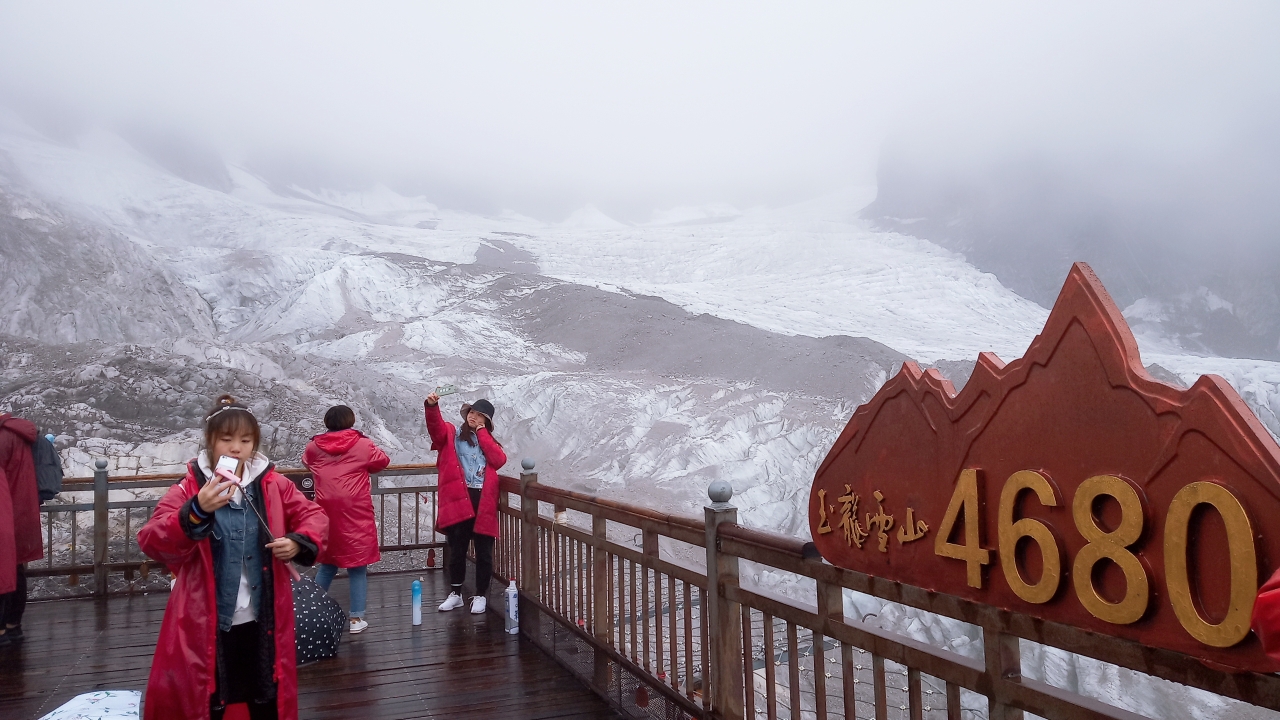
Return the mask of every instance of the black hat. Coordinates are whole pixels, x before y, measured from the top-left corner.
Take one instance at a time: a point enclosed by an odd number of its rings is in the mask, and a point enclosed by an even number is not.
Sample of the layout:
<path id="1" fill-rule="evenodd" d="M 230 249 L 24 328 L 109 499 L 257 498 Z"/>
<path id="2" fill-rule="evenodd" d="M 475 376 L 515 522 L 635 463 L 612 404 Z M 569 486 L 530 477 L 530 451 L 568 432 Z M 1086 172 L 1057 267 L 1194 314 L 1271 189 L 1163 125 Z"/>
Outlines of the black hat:
<path id="1" fill-rule="evenodd" d="M 461 411 L 461 416 L 465 419 L 470 410 L 474 410 L 482 414 L 492 422 L 494 412 L 495 412 L 494 406 L 486 399 L 480 399 L 472 403 L 463 405 Z"/>

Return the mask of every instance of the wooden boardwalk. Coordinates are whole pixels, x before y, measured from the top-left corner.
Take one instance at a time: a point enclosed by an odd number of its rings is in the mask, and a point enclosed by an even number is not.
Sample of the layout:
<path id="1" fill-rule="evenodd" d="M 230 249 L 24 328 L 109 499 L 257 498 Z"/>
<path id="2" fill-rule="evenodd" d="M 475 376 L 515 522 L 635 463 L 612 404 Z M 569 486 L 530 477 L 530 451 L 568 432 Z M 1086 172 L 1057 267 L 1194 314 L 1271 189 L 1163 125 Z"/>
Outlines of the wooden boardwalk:
<path id="1" fill-rule="evenodd" d="M 359 635 L 345 635 L 337 658 L 310 664 L 299 670 L 301 718 L 618 718 L 605 703 L 534 646 L 505 633 L 503 618 L 495 612 L 473 617 L 463 608 L 446 614 L 434 611 L 445 590 L 441 572 L 425 575 L 423 624 L 415 628 L 409 621 L 410 575 L 371 576 L 368 607 L 369 628 Z M 168 593 L 112 598 L 104 604 L 85 599 L 30 603 L 23 624 L 27 640 L 21 646 L 0 648 L 0 719 L 38 718 L 77 694 L 100 689 L 143 690 Z M 348 608 L 346 580 L 338 578 L 331 591 Z"/>

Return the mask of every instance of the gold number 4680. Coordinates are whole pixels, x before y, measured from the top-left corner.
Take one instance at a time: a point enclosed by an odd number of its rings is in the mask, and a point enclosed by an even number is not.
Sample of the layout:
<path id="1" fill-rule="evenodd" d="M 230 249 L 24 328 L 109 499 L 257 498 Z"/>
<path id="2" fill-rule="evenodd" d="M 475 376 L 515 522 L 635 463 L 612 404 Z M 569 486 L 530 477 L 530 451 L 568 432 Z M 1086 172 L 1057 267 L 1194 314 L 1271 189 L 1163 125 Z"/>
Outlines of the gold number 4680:
<path id="1" fill-rule="evenodd" d="M 1164 529 L 1165 576 L 1170 602 L 1181 625 L 1198 641 L 1214 647 L 1230 647 L 1247 636 L 1257 582 L 1256 550 L 1250 521 L 1240 502 L 1226 487 L 1208 482 L 1194 482 L 1181 489 L 1171 502 Z M 1145 615 L 1150 601 L 1150 580 L 1146 566 L 1130 548 L 1142 537 L 1145 515 L 1143 496 L 1120 477 L 1104 475 L 1089 478 L 1078 487 L 1071 504 L 1074 525 L 1087 544 L 1079 550 L 1071 567 L 1076 597 L 1090 614 L 1112 624 L 1131 624 Z M 1059 503 L 1055 487 L 1042 475 L 1031 470 L 1014 473 L 1002 487 L 997 526 L 999 561 L 1010 589 L 1025 602 L 1040 604 L 1055 598 L 1062 581 L 1060 545 L 1047 524 L 1034 518 L 1014 519 L 1018 496 L 1025 491 L 1033 491 L 1042 505 L 1053 508 Z M 1186 557 L 1191 512 L 1202 503 L 1216 509 L 1227 529 L 1231 571 L 1230 602 L 1226 616 L 1216 625 L 1203 618 L 1193 602 Z M 981 589 L 983 582 L 982 567 L 991 563 L 990 551 L 982 546 L 980 530 L 982 523 L 977 469 L 965 469 L 960 475 L 935 538 L 935 555 L 965 561 L 967 585 Z M 1115 563 L 1125 575 L 1125 595 L 1115 604 L 1103 598 L 1094 585 L 1094 567 L 1103 559 Z M 1043 565 L 1040 578 L 1030 583 L 1017 566 L 1016 547 L 1024 537 L 1038 543 Z M 1097 497 L 1111 496 L 1121 507 L 1120 525 L 1109 532 L 1100 527 L 1093 510 Z M 963 522 L 962 543 L 951 542 L 957 522 Z"/>

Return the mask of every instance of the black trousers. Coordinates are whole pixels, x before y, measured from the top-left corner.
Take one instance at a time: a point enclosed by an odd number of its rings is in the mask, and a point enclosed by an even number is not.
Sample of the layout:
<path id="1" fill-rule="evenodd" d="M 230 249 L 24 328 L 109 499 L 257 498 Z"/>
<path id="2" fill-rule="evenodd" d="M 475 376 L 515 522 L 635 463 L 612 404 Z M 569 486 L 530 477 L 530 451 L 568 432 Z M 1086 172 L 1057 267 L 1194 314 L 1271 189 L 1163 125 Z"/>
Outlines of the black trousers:
<path id="1" fill-rule="evenodd" d="M 25 609 L 28 591 L 25 570 L 25 564 L 17 564 L 16 569 L 17 584 L 13 592 L 0 595 L 0 619 L 6 627 L 20 626 Z"/>
<path id="2" fill-rule="evenodd" d="M 229 631 L 219 631 L 219 643 L 224 656 L 227 678 L 227 686 L 211 696 L 211 720 L 222 720 L 225 712 L 225 705 L 219 705 L 220 693 L 228 704 L 247 702 L 251 720 L 277 720 L 277 704 L 274 698 L 263 703 L 251 700 L 258 685 L 260 672 L 258 651 L 259 623 L 254 621 L 233 626 Z"/>
<path id="3" fill-rule="evenodd" d="M 494 537 L 474 533 L 475 518 L 445 528 L 446 544 L 448 555 L 447 568 L 451 584 L 456 592 L 462 595 L 461 589 L 465 581 L 467 552 L 469 546 L 473 546 L 476 564 L 475 595 L 486 597 L 493 572 L 493 555 Z M 481 489 L 467 488 L 474 509 L 478 511 Z"/>
<path id="4" fill-rule="evenodd" d="M 250 702 L 247 704 L 250 720 L 278 720 L 277 706 L 274 700 L 267 703 L 262 703 Z M 216 695 L 211 701 L 211 720 L 222 720 L 225 713 L 225 707 L 218 709 Z"/>

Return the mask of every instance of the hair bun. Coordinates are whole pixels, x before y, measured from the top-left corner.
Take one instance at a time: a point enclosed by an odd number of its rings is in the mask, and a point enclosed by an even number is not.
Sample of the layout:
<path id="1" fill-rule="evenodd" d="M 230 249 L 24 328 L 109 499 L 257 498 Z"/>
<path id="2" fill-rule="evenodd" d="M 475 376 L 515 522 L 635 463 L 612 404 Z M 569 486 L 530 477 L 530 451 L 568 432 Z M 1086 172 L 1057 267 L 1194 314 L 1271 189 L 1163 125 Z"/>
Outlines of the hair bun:
<path id="1" fill-rule="evenodd" d="M 233 396 L 229 394 L 223 394 L 217 398 L 216 403 L 219 406 L 226 406 L 239 404 Z"/>

